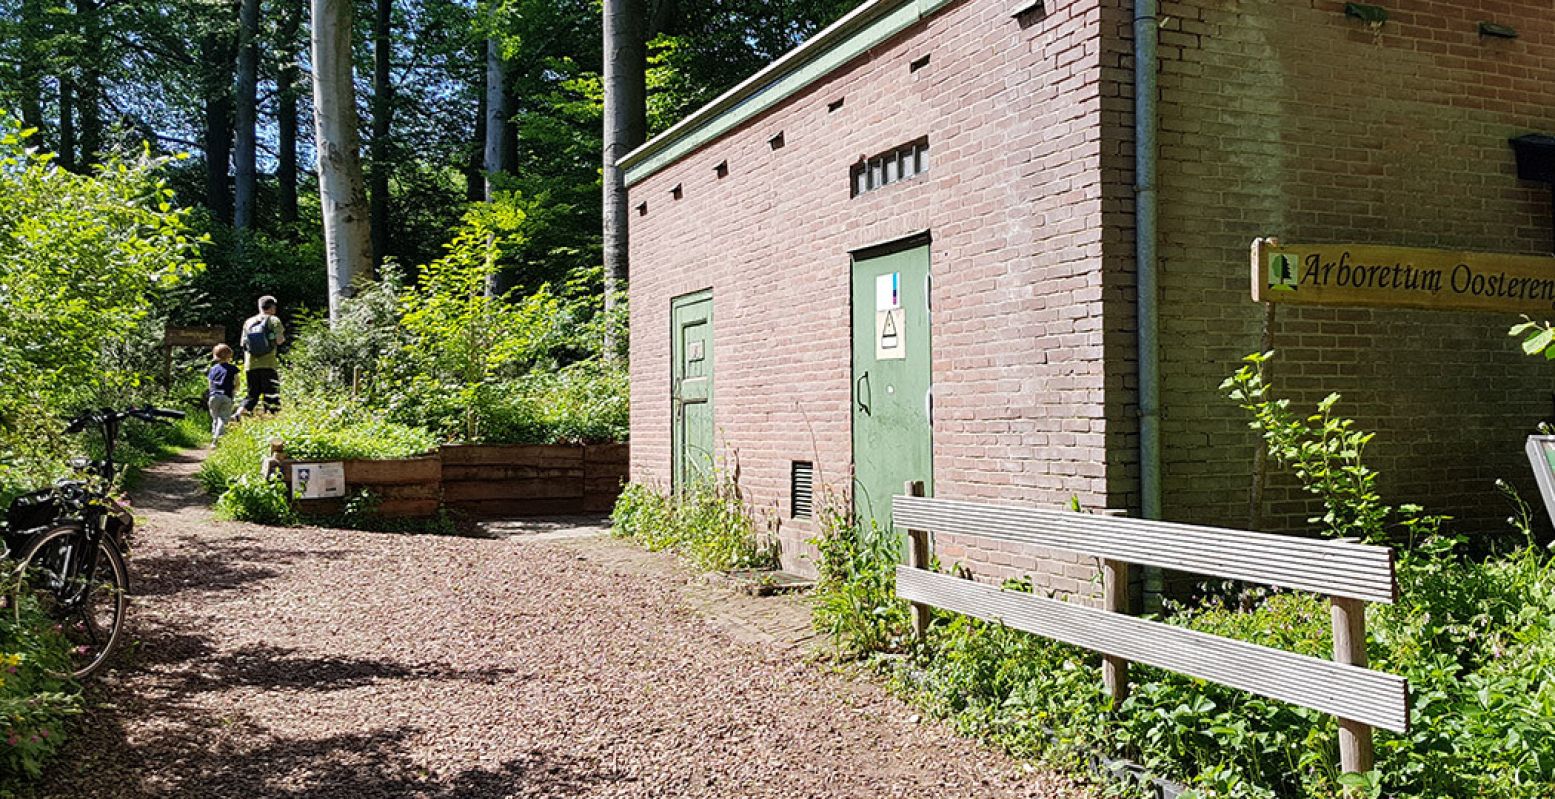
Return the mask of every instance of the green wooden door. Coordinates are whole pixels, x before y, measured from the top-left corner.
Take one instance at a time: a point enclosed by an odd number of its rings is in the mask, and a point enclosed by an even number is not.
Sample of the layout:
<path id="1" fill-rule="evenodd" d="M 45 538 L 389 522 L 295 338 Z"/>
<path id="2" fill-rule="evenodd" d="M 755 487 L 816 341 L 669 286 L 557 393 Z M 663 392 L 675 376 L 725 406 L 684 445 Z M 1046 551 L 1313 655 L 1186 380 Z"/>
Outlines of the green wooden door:
<path id="1" fill-rule="evenodd" d="M 852 287 L 852 338 L 853 394 L 852 429 L 855 511 L 862 520 L 872 519 L 884 527 L 890 526 L 890 501 L 908 479 L 923 481 L 927 493 L 932 496 L 932 413 L 929 305 L 929 253 L 926 245 L 882 255 L 854 259 Z"/>
<path id="2" fill-rule="evenodd" d="M 679 490 L 698 480 L 711 476 L 713 467 L 713 308 L 711 291 L 704 291 L 672 299 L 672 477 L 674 490 Z"/>

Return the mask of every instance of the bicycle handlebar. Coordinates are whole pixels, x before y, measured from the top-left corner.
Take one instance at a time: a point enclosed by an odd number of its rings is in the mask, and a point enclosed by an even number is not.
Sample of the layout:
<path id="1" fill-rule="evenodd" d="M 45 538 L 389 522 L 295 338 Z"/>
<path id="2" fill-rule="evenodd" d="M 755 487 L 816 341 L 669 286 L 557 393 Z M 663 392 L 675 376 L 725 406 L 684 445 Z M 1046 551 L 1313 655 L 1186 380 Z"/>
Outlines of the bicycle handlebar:
<path id="1" fill-rule="evenodd" d="M 185 418 L 186 413 L 181 411 L 154 407 L 149 405 L 139 408 L 131 406 L 121 411 L 105 408 L 100 410 L 83 412 L 69 422 L 65 430 L 66 433 L 80 433 L 90 425 L 102 425 L 132 417 L 151 422 L 158 422 Z"/>

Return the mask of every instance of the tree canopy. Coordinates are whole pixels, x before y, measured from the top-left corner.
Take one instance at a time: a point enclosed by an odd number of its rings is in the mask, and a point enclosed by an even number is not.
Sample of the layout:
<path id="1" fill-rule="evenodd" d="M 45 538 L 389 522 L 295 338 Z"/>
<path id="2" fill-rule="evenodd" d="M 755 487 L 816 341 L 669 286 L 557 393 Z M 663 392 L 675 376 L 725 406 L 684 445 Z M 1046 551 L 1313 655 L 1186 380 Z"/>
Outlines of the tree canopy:
<path id="1" fill-rule="evenodd" d="M 300 0 L 258 0 L 256 30 L 240 40 L 240 0 L 0 0 L 0 106 L 37 131 L 31 141 L 67 170 L 82 173 L 117 156 L 189 154 L 163 171 L 175 205 L 194 207 L 189 224 L 211 240 L 202 253 L 210 267 L 192 280 L 199 298 L 175 309 L 175 321 L 234 324 L 258 293 L 275 293 L 287 308 L 325 306 L 325 267 L 310 95 L 309 6 Z M 502 250 L 502 285 L 526 290 L 565 280 L 599 280 L 601 256 L 602 5 L 591 0 L 377 0 L 356 5 L 351 53 L 363 163 L 374 195 L 374 261 L 412 266 L 436 261 L 471 203 L 485 199 L 485 181 L 524 208 L 524 229 Z M 634 5 L 645 44 L 648 136 L 729 87 L 846 11 L 850 0 L 652 0 Z M 484 158 L 488 42 L 500 59 L 506 124 L 504 171 L 487 176 Z M 255 55 L 254 115 L 244 114 L 243 43 L 250 41 Z M 254 179 L 241 175 L 244 142 L 254 146 Z M 241 236 L 233 233 L 234 209 L 249 223 Z"/>

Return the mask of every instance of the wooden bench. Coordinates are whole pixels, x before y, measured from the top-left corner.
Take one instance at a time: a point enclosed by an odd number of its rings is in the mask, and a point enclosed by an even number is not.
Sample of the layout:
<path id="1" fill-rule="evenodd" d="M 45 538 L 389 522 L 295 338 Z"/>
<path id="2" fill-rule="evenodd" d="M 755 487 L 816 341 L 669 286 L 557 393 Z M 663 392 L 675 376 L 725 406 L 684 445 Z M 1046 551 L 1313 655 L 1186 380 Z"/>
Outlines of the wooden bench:
<path id="1" fill-rule="evenodd" d="M 1344 772 L 1370 772 L 1373 762 L 1371 727 L 1408 732 L 1408 688 L 1406 679 L 1366 668 L 1364 612 L 1366 602 L 1393 603 L 1397 597 L 1392 549 L 1386 547 L 1029 507 L 1010 507 L 923 497 L 921 484 L 909 483 L 905 495 L 893 498 L 894 523 L 910 534 L 909 564 L 897 567 L 897 595 L 913 604 L 914 632 L 922 636 L 931 605 L 1099 652 L 1104 656 L 1103 679 L 1115 701 L 1126 697 L 1128 662 L 1138 662 L 1328 713 L 1339 718 L 1341 763 Z M 1335 659 L 1325 660 L 1126 615 L 1129 563 L 1324 594 L 1331 599 Z M 988 585 L 927 570 L 930 531 L 1071 552 L 1103 559 L 1103 609 Z"/>

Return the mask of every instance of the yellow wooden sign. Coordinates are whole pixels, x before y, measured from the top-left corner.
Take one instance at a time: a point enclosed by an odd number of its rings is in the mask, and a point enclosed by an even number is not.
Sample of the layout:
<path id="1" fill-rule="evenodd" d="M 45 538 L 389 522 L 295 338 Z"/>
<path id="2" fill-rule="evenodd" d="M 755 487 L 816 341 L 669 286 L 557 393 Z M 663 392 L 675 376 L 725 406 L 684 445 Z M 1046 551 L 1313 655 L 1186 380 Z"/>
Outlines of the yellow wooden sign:
<path id="1" fill-rule="evenodd" d="M 1548 315 L 1555 310 L 1555 257 L 1349 244 L 1282 244 L 1276 239 L 1256 239 L 1252 247 L 1252 297 L 1258 302 L 1373 307 L 1409 307 L 1444 310 L 1473 310 Z"/>

